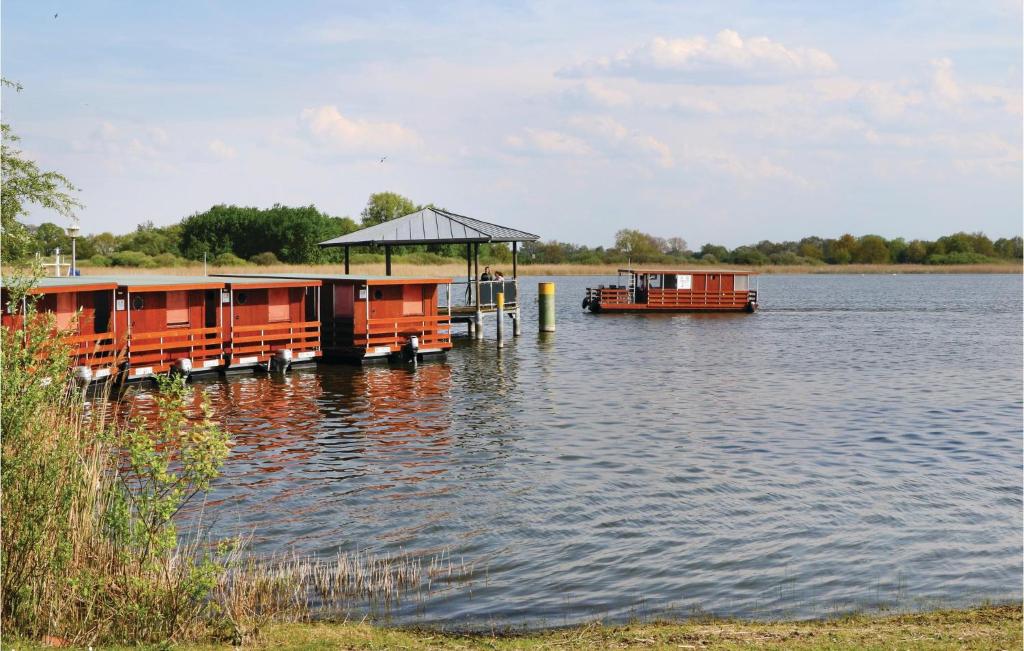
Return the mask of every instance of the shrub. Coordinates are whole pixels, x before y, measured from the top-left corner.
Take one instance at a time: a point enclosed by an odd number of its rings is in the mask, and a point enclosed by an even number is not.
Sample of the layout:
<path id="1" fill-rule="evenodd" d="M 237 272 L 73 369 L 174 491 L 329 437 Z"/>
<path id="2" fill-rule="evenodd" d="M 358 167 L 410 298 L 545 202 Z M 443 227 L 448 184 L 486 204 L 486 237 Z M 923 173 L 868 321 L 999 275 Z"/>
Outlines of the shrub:
<path id="1" fill-rule="evenodd" d="M 91 257 L 89 261 L 92 266 L 101 267 L 107 267 L 112 266 L 113 262 L 111 258 L 102 254 L 98 254 Z"/>
<path id="2" fill-rule="evenodd" d="M 248 264 L 246 261 L 230 252 L 226 252 L 218 255 L 212 260 L 211 264 L 215 266 L 227 267 L 238 266 L 245 266 Z"/>
<path id="3" fill-rule="evenodd" d="M 933 254 L 928 256 L 925 260 L 926 264 L 942 265 L 945 264 L 977 264 L 981 263 L 992 262 L 992 258 L 977 253 L 967 252 L 954 252 L 943 254 Z"/>
<path id="4" fill-rule="evenodd" d="M 158 266 L 157 262 L 149 255 L 136 251 L 115 251 L 111 255 L 112 266 L 136 267 L 153 268 Z"/>
<path id="5" fill-rule="evenodd" d="M 155 266 L 164 267 L 171 267 L 180 266 L 188 263 L 185 260 L 171 253 L 162 253 L 153 257 Z"/>
<path id="6" fill-rule="evenodd" d="M 68 331 L 58 331 L 52 314 L 38 314 L 31 299 L 17 324 L 0 328 L 0 379 L 0 422 L 4 468 L 0 481 L 4 504 L 4 524 L 0 537 L 0 576 L 3 632 L 36 639 L 46 635 L 71 644 L 146 642 L 192 638 L 222 615 L 210 598 L 223 572 L 219 552 L 202 552 L 199 545 L 179 547 L 172 517 L 215 478 L 228 451 L 228 436 L 211 421 L 208 402 L 202 406 L 200 418 L 189 420 L 185 407 L 190 394 L 182 378 L 161 380 L 154 414 L 145 423 L 108 418 L 106 409 L 87 410 L 72 373 Z M 31 281 L 5 278 L 14 305 L 19 304 Z"/>
<path id="7" fill-rule="evenodd" d="M 265 252 L 254 255 L 250 258 L 250 262 L 259 266 L 267 266 L 280 264 L 280 261 L 273 252 Z"/>

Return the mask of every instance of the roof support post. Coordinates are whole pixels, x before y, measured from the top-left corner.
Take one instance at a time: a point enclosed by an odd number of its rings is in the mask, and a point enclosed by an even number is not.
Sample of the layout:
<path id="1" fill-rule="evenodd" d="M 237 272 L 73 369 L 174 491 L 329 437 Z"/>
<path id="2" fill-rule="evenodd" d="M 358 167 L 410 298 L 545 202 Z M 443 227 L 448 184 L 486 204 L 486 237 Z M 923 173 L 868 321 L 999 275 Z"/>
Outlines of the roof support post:
<path id="1" fill-rule="evenodd" d="M 350 246 L 344 246 L 344 272 L 346 275 L 350 274 Z"/>
<path id="2" fill-rule="evenodd" d="M 512 257 L 513 275 L 513 279 L 517 279 L 517 262 L 518 242 L 513 241 L 512 244 Z"/>
<path id="3" fill-rule="evenodd" d="M 392 266 L 391 251 L 391 247 L 385 244 L 385 256 L 386 272 L 386 276 L 392 276 Z"/>
<path id="4" fill-rule="evenodd" d="M 470 302 L 471 296 L 473 275 L 472 264 L 472 244 L 467 242 L 466 245 L 467 279 L 466 300 L 468 305 Z"/>
<path id="5" fill-rule="evenodd" d="M 480 287 L 479 264 L 479 243 L 473 243 L 474 265 L 473 279 L 475 284 L 475 301 L 476 311 L 480 312 Z"/>

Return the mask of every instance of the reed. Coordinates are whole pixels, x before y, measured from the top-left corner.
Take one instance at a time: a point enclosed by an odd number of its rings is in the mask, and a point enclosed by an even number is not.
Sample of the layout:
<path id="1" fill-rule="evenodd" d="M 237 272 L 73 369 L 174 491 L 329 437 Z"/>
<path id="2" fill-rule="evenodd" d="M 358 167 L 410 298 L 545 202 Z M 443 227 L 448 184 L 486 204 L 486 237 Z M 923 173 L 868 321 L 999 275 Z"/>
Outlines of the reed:
<path id="1" fill-rule="evenodd" d="M 818 265 L 778 265 L 752 266 L 721 264 L 712 266 L 717 269 L 743 270 L 763 274 L 1021 274 L 1024 268 L 1020 262 L 963 264 L 961 265 L 880 264 Z M 522 264 L 517 268 L 520 276 L 557 276 L 594 275 L 615 276 L 619 268 L 627 265 L 539 264 Z M 286 273 L 339 274 L 344 272 L 340 264 L 317 265 L 280 264 L 264 266 L 248 265 L 240 267 L 225 267 L 207 266 L 207 272 L 211 274 L 265 274 Z M 84 275 L 204 275 L 204 266 L 199 265 L 153 268 L 111 267 L 81 267 Z M 466 278 L 465 263 L 435 264 L 394 263 L 393 275 L 419 277 L 430 276 L 449 277 L 457 280 Z M 355 274 L 384 275 L 384 265 L 374 264 L 351 264 L 351 272 Z M 492 268 L 501 270 L 509 277 L 511 272 L 511 264 L 492 264 Z M 700 263 L 680 263 L 667 266 L 675 268 L 701 268 Z M 638 268 L 649 267 L 654 268 L 666 266 L 634 264 Z"/>

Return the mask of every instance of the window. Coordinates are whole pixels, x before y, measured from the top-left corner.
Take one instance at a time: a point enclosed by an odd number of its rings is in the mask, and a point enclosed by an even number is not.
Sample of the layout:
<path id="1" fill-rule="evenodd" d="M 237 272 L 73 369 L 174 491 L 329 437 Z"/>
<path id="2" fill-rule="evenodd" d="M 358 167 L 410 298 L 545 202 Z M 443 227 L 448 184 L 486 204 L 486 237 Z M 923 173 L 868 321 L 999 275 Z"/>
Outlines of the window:
<path id="1" fill-rule="evenodd" d="M 403 316 L 416 315 L 423 315 L 423 295 L 422 286 L 418 285 L 405 285 L 403 288 Z"/>
<path id="2" fill-rule="evenodd" d="M 288 321 L 290 317 L 289 302 L 289 288 L 272 288 L 268 290 L 268 323 Z"/>
<path id="3" fill-rule="evenodd" d="M 76 314 L 75 305 L 75 293 L 59 293 L 55 295 L 56 301 L 56 327 L 61 330 L 66 330 L 70 328 L 74 320 Z"/>
<path id="4" fill-rule="evenodd" d="M 354 313 L 354 286 L 350 285 L 334 285 L 334 317 L 351 318 Z"/>
<path id="5" fill-rule="evenodd" d="M 189 320 L 188 291 L 171 291 L 166 293 L 166 323 L 167 327 L 177 327 L 188 326 Z"/>
<path id="6" fill-rule="evenodd" d="M 145 304 L 144 299 L 142 295 L 137 294 L 132 296 L 130 304 L 132 309 L 139 310 L 143 309 Z"/>
<path id="7" fill-rule="evenodd" d="M 738 275 L 734 277 L 734 289 L 737 291 L 748 291 L 749 285 L 749 280 L 747 276 L 743 275 L 744 276 Z"/>
<path id="8" fill-rule="evenodd" d="M 677 288 L 679 289 L 688 290 L 692 289 L 692 275 L 688 274 L 681 274 L 676 276 L 677 280 Z"/>

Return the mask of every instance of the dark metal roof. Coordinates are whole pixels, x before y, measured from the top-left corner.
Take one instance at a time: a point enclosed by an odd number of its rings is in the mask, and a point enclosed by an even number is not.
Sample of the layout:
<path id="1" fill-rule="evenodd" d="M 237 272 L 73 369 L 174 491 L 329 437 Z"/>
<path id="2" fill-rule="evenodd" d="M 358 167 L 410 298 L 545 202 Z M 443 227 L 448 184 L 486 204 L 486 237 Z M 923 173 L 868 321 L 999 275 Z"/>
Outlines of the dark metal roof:
<path id="1" fill-rule="evenodd" d="M 536 241 L 540 236 L 523 231 L 479 220 L 440 209 L 429 207 L 410 214 L 320 243 L 320 247 L 376 245 L 394 245 Z"/>

